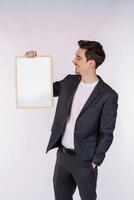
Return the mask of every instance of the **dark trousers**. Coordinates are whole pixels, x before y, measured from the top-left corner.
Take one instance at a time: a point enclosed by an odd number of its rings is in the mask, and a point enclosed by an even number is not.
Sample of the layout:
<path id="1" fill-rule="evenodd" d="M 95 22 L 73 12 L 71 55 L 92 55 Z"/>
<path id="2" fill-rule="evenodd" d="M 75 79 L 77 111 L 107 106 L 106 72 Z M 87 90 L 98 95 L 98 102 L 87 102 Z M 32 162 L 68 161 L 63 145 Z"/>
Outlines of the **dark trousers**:
<path id="1" fill-rule="evenodd" d="M 97 196 L 96 191 L 96 185 L 98 172 L 98 168 L 93 169 L 92 165 L 93 164 L 89 163 L 89 167 L 85 167 L 80 159 L 77 155 L 78 154 L 73 155 L 63 152 L 61 148 L 59 148 L 57 152 L 57 155 L 55 167 L 53 177 L 53 184 L 54 188 L 55 200 L 73 200 L 73 195 L 76 189 L 76 186 L 78 186 L 79 194 L 81 198 L 81 200 L 96 200 Z"/>

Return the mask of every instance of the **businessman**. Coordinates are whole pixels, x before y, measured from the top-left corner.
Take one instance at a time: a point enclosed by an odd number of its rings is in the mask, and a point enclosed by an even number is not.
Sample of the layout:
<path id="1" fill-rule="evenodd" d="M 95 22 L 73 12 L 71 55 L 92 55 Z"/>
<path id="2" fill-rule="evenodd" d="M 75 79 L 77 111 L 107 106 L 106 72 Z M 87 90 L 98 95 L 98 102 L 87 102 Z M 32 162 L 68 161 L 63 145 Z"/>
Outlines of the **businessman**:
<path id="1" fill-rule="evenodd" d="M 52 149 L 58 147 L 54 172 L 53 177 L 53 181 L 55 200 L 73 200 L 73 196 L 77 185 L 81 200 L 97 200 L 97 194 L 96 192 L 97 186 L 98 166 L 100 166 L 104 160 L 106 153 L 111 145 L 113 140 L 113 133 L 115 128 L 118 104 L 118 95 L 116 91 L 103 81 L 103 80 L 100 76 L 96 74 L 96 69 L 105 61 L 105 53 L 103 47 L 99 42 L 95 41 L 80 40 L 78 43 L 78 49 L 75 54 L 73 62 L 75 67 L 75 74 L 71 75 L 72 74 L 67 75 L 64 79 L 53 83 L 53 93 L 54 97 L 58 97 L 58 101 L 55 115 L 51 130 L 51 136 L 45 153 Z M 35 57 L 38 53 L 35 51 L 29 51 L 24 54 L 28 57 Z"/>

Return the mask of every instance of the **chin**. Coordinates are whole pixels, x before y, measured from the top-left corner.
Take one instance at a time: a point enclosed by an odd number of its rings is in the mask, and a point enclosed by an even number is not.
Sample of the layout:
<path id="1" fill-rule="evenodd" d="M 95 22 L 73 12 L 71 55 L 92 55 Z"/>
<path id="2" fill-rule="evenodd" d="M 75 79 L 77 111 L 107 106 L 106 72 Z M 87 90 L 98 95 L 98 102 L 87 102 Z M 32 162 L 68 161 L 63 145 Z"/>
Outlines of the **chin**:
<path id="1" fill-rule="evenodd" d="M 80 75 L 80 72 L 75 71 L 75 74 Z"/>

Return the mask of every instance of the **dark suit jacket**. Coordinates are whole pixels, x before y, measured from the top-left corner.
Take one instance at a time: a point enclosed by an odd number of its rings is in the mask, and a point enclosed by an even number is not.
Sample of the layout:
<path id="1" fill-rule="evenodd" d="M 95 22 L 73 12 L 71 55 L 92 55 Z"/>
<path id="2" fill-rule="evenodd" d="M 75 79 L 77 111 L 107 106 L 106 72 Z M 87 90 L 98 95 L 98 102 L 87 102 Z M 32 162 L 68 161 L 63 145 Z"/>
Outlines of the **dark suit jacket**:
<path id="1" fill-rule="evenodd" d="M 75 149 L 81 160 L 85 166 L 89 166 L 89 163 L 93 162 L 97 164 L 97 165 L 101 165 L 105 157 L 106 152 L 109 148 L 113 140 L 113 133 L 115 126 L 117 114 L 118 100 L 118 94 L 107 84 L 103 81 L 101 77 L 97 75 L 99 79 L 99 81 L 92 92 L 79 114 L 76 120 L 74 131 L 74 141 Z M 68 74 L 63 80 L 54 82 L 53 87 L 54 97 L 59 96 L 55 115 L 53 124 L 51 130 L 52 131 L 48 145 L 46 151 L 46 153 L 51 149 L 61 146 L 61 138 L 64 133 L 67 121 L 70 114 L 71 107 L 73 98 L 76 90 L 79 84 L 81 79 L 81 75 L 72 75 Z"/>

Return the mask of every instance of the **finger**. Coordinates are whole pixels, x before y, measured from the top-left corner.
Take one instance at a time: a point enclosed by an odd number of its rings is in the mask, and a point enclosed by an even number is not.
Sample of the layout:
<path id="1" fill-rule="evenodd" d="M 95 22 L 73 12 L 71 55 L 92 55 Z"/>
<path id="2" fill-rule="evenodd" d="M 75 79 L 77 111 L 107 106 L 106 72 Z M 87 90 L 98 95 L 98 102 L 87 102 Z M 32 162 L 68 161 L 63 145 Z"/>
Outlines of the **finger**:
<path id="1" fill-rule="evenodd" d="M 37 55 L 37 52 L 35 51 L 33 51 L 34 57 L 38 56 Z"/>
<path id="2" fill-rule="evenodd" d="M 25 56 L 29 58 L 33 58 L 33 57 L 37 56 L 37 52 L 35 51 L 27 51 L 25 54 Z"/>

